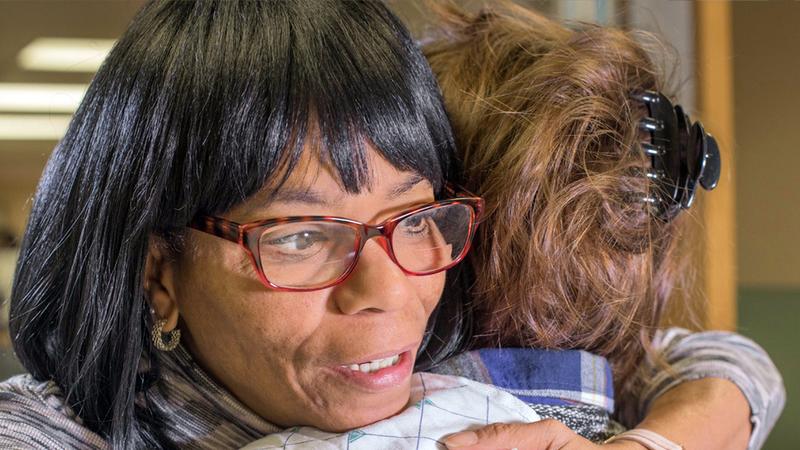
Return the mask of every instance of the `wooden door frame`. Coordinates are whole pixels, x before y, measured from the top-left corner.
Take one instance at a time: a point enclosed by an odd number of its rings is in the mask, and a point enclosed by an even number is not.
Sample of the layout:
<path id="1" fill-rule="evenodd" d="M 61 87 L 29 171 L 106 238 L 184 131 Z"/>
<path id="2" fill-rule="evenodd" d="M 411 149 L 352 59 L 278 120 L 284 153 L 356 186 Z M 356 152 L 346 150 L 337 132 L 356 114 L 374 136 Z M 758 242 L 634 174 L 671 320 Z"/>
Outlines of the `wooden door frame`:
<path id="1" fill-rule="evenodd" d="M 736 268 L 734 119 L 732 45 L 732 11 L 730 2 L 695 2 L 696 36 L 697 100 L 701 118 L 707 129 L 711 130 L 719 143 L 722 156 L 723 168 L 719 185 L 708 201 L 704 203 L 702 213 L 704 226 L 703 287 L 708 300 L 705 317 L 706 328 L 732 330 L 736 328 L 737 317 L 736 296 L 737 281 Z"/>

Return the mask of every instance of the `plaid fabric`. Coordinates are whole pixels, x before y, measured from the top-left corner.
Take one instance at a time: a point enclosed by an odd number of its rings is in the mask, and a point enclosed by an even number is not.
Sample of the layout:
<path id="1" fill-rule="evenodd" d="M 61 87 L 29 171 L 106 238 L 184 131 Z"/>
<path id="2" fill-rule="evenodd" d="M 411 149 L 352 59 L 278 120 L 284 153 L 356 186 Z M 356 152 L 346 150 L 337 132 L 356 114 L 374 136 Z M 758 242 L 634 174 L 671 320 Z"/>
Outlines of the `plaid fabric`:
<path id="1" fill-rule="evenodd" d="M 595 442 L 600 442 L 625 429 L 610 418 L 614 408 L 613 378 L 610 365 L 605 358 L 581 350 L 569 350 L 563 351 L 516 348 L 482 349 L 458 355 L 442 363 L 432 370 L 437 373 L 460 376 L 491 385 L 514 395 L 525 402 L 542 418 L 552 418 L 560 421 L 585 438 Z"/>
<path id="2" fill-rule="evenodd" d="M 614 393 L 611 366 L 605 358 L 580 350 L 563 350 L 565 351 L 514 348 L 483 349 L 458 355 L 442 363 L 433 370 L 437 373 L 463 376 L 473 380 L 492 385 L 513 394 L 527 403 L 558 406 L 586 405 L 599 407 L 611 414 L 614 409 Z"/>

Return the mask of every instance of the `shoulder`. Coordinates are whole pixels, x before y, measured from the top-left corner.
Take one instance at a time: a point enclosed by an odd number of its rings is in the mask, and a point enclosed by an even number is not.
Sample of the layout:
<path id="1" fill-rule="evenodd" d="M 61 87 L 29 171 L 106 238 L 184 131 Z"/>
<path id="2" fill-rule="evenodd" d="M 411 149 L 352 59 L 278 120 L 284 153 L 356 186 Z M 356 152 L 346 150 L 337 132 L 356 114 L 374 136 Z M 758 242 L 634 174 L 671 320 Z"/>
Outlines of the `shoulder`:
<path id="1" fill-rule="evenodd" d="M 61 389 L 52 381 L 39 381 L 28 375 L 18 375 L 0 383 L 0 448 L 30 448 L 47 449 L 64 448 L 91 449 L 106 448 L 107 444 L 101 437 L 84 426 L 81 420 L 65 402 Z"/>

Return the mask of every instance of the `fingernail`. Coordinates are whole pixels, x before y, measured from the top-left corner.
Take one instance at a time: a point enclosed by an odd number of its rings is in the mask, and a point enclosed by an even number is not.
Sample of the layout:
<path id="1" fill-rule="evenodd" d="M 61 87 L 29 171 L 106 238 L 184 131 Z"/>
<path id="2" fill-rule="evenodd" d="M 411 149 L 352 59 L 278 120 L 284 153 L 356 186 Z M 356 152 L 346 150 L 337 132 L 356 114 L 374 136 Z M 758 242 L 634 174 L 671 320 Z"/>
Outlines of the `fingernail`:
<path id="1" fill-rule="evenodd" d="M 445 441 L 445 445 L 449 448 L 455 448 L 462 447 L 475 444 L 478 442 L 478 437 L 476 433 L 471 431 L 467 431 L 454 434 L 447 437 Z"/>

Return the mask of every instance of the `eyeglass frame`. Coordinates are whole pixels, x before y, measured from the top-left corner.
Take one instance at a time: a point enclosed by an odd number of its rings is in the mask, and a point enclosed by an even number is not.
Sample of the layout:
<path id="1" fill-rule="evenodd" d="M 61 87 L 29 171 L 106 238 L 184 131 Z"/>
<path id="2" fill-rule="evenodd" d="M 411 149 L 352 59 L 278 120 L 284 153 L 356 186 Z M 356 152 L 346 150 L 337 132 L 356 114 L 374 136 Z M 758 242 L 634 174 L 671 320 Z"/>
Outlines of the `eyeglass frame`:
<path id="1" fill-rule="evenodd" d="M 286 292 L 309 292 L 329 288 L 340 284 L 347 279 L 356 267 L 364 247 L 369 239 L 376 237 L 383 237 L 378 243 L 394 263 L 404 274 L 414 276 L 427 276 L 448 270 L 462 261 L 469 251 L 478 225 L 481 221 L 484 208 L 484 200 L 464 189 L 447 183 L 444 191 L 455 197 L 428 203 L 399 213 L 376 225 L 372 225 L 351 219 L 334 216 L 294 216 L 259 220 L 242 224 L 220 217 L 202 214 L 195 217 L 188 226 L 194 229 L 238 244 L 248 255 L 259 279 L 266 288 Z M 260 256 L 260 239 L 266 229 L 276 225 L 311 221 L 340 223 L 358 230 L 354 244 L 355 256 L 347 269 L 336 279 L 321 286 L 306 288 L 287 287 L 274 284 L 266 276 Z M 458 256 L 445 267 L 427 272 L 417 272 L 408 270 L 399 263 L 392 247 L 392 235 L 397 225 L 409 216 L 425 211 L 449 206 L 456 204 L 468 205 L 473 213 L 464 247 Z"/>

